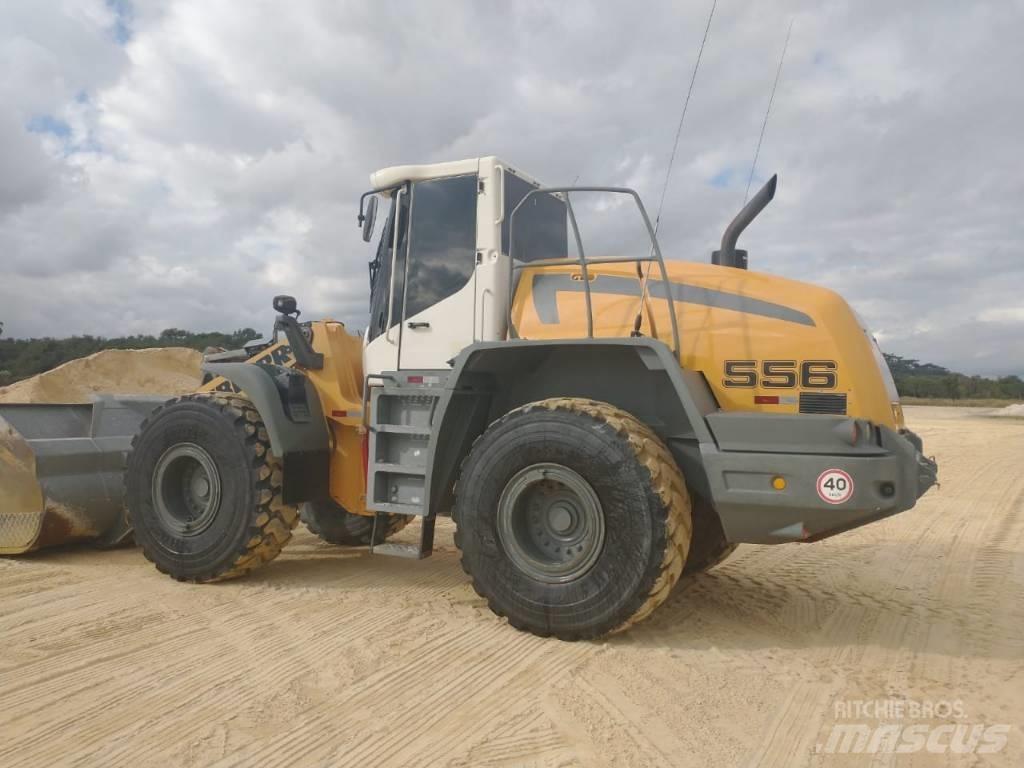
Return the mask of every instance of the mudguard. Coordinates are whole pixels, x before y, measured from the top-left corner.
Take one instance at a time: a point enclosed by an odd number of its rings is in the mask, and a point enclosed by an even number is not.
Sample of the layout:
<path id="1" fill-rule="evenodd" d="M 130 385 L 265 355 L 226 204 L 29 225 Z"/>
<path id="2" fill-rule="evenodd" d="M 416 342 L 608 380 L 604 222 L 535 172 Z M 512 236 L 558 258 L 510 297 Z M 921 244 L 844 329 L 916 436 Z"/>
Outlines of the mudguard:
<path id="1" fill-rule="evenodd" d="M 528 402 L 556 396 L 582 397 L 610 403 L 631 413 L 650 426 L 665 440 L 691 485 L 699 493 L 708 493 L 699 445 L 714 442 L 703 417 L 718 408 L 701 374 L 680 368 L 667 344 L 648 337 L 603 339 L 521 340 L 502 342 L 479 342 L 465 348 L 453 362 L 453 370 L 444 376 L 444 390 L 431 426 L 433 434 L 427 460 L 427 496 L 432 511 L 446 513 L 453 501 L 452 490 L 460 465 L 476 437 L 501 415 Z"/>
<path id="2" fill-rule="evenodd" d="M 329 497 L 330 436 L 316 389 L 301 371 L 279 365 L 238 363 L 207 363 L 202 366 L 204 371 L 225 381 L 211 383 L 211 390 L 244 392 L 258 410 L 267 430 L 273 453 L 283 462 L 283 496 L 285 503 L 292 504 Z"/>

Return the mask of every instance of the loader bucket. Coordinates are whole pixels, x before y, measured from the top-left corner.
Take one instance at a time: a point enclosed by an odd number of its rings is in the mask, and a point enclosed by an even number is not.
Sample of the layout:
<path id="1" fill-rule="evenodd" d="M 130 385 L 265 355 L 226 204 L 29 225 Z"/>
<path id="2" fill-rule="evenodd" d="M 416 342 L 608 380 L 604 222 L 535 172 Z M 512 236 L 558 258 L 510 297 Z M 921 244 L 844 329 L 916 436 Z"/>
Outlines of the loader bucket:
<path id="1" fill-rule="evenodd" d="M 92 404 L 0 404 L 0 554 L 17 554 L 79 540 L 91 540 L 101 546 L 114 546 L 129 538 L 130 532 L 123 506 L 123 472 L 131 441 L 144 418 L 167 398 L 162 397 L 98 395 Z"/>

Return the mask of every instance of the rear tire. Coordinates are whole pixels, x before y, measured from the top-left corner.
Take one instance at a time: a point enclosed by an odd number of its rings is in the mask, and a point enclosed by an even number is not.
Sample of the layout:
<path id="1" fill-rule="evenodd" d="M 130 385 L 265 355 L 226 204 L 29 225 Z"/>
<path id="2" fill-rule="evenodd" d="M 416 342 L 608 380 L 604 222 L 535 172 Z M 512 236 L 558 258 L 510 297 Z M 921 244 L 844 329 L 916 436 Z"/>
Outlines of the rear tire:
<path id="1" fill-rule="evenodd" d="M 608 404 L 576 398 L 556 398 L 528 404 L 505 415 L 479 437 L 465 460 L 456 490 L 456 545 L 462 550 L 462 565 L 491 609 L 518 629 L 566 640 L 587 639 L 623 630 L 646 618 L 666 598 L 682 572 L 691 537 L 690 503 L 685 481 L 668 449 L 649 427 L 627 413 Z"/>
<path id="2" fill-rule="evenodd" d="M 144 554 L 160 571 L 182 581 L 209 582 L 238 577 L 275 558 L 289 539 L 298 519 L 296 507 L 282 503 L 282 474 L 279 460 L 271 454 L 268 434 L 256 408 L 242 395 L 222 393 L 200 393 L 173 399 L 150 414 L 133 441 L 126 471 L 126 499 L 131 525 Z"/>
<path id="3" fill-rule="evenodd" d="M 310 531 L 327 543 L 346 546 L 369 546 L 372 538 L 374 545 L 383 543 L 387 538 L 403 529 L 411 522 L 412 518 L 406 515 L 391 514 L 385 515 L 385 522 L 379 523 L 374 537 L 374 516 L 368 516 L 351 513 L 339 504 L 329 500 L 308 502 L 301 507 L 300 518 Z"/>

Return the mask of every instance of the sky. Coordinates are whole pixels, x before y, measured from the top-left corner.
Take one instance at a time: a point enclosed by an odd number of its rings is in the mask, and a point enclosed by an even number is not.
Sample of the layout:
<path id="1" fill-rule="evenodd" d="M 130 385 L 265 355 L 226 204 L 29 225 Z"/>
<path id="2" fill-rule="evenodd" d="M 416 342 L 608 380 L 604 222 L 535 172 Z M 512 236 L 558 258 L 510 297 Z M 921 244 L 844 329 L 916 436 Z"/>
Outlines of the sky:
<path id="1" fill-rule="evenodd" d="M 360 240 L 356 203 L 375 168 L 495 154 L 546 183 L 628 185 L 656 210 L 680 113 L 711 5 L 707 2 L 375 2 L 228 0 L 4 0 L 0 13 L 0 317 L 7 337 L 156 333 L 165 328 L 270 331 L 273 294 L 295 294 L 306 316 L 332 316 L 358 328 L 366 324 L 370 246 Z M 780 174 L 777 198 L 741 238 L 754 269 L 822 284 L 839 291 L 868 322 L 886 351 L 981 375 L 1024 374 L 1024 95 L 1024 2 L 746 2 L 719 0 L 670 177 L 659 234 L 665 257 L 704 262 L 741 203 L 788 25 L 794 26 L 754 178 Z"/>

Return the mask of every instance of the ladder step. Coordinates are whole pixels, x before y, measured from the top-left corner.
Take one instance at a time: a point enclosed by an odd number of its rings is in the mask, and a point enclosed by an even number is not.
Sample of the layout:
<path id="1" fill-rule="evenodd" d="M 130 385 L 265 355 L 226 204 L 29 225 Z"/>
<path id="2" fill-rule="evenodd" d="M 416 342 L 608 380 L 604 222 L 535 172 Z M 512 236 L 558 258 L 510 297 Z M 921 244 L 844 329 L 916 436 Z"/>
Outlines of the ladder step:
<path id="1" fill-rule="evenodd" d="M 426 472 L 426 467 L 421 465 L 376 462 L 373 470 L 393 474 L 400 474 L 418 476 L 425 476 Z"/>
<path id="2" fill-rule="evenodd" d="M 367 507 L 370 511 L 406 515 L 414 517 L 422 517 L 426 515 L 423 504 L 409 504 L 378 502 L 376 503 L 368 503 Z"/>
<path id="3" fill-rule="evenodd" d="M 370 547 L 370 553 L 412 559 L 421 559 L 431 556 L 433 549 L 434 532 L 436 517 L 427 517 L 421 519 L 419 544 L 410 544 L 386 542 Z M 385 516 L 378 512 L 375 522 L 375 527 L 380 524 Z"/>
<path id="4" fill-rule="evenodd" d="M 420 546 L 415 544 L 407 544 L 388 542 L 376 545 L 372 549 L 372 554 L 414 559 L 421 559 L 429 556 L 430 552 L 422 552 Z"/>
<path id="5" fill-rule="evenodd" d="M 372 431 L 395 434 L 414 435 L 429 437 L 431 432 L 431 426 L 415 426 L 392 424 L 375 424 L 370 427 Z"/>

